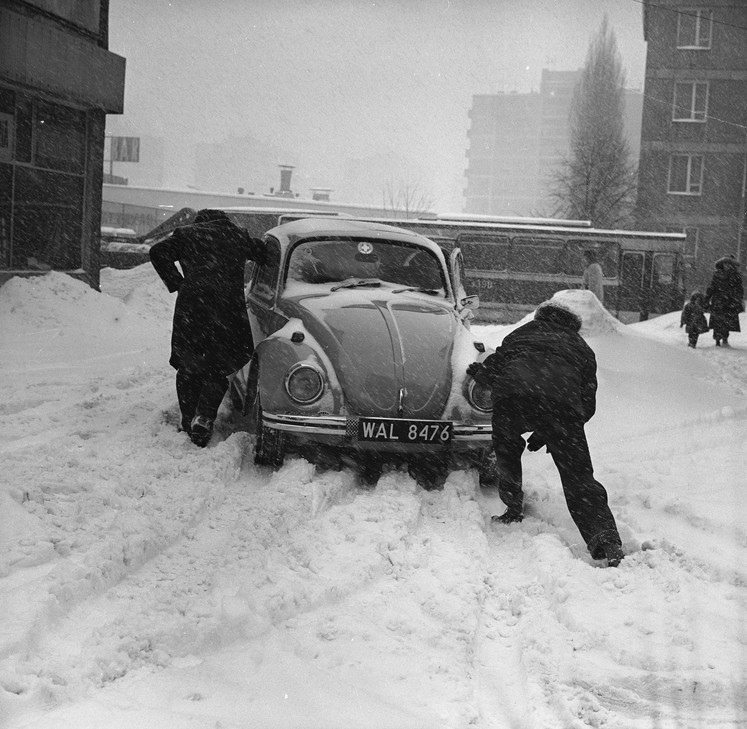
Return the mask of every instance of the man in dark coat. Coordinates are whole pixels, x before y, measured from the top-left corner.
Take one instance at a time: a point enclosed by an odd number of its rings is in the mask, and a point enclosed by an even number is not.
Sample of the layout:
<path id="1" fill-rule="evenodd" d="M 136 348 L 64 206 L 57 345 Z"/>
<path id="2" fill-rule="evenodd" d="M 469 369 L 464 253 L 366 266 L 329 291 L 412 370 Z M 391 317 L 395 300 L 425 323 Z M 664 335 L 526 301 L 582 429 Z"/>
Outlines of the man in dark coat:
<path id="1" fill-rule="evenodd" d="M 175 229 L 170 237 L 153 245 L 150 250 L 150 260 L 170 292 L 178 291 L 173 320 L 170 364 L 177 370 L 176 386 L 181 415 L 181 429 L 187 432 L 194 443 L 204 448 L 210 439 L 216 414 L 228 386 L 227 375 L 237 371 L 249 360 L 253 351 L 253 343 L 244 294 L 244 273 L 246 261 L 253 260 L 261 264 L 264 259 L 264 244 L 231 222 L 224 212 L 217 210 L 200 210 L 192 224 Z M 182 274 L 175 264 L 178 260 Z"/>
<path id="2" fill-rule="evenodd" d="M 467 370 L 478 382 L 491 385 L 493 406 L 493 441 L 499 472 L 499 494 L 507 507 L 506 513 L 493 519 L 506 524 L 523 520 L 523 502 L 521 458 L 525 447 L 523 433 L 532 432 L 526 445 L 533 452 L 546 445 L 557 467 L 570 513 L 594 559 L 607 559 L 609 566 L 617 566 L 624 556 L 619 532 L 607 502 L 607 492 L 595 478 L 583 425 L 595 414 L 597 381 L 595 354 L 580 335 L 581 320 L 574 312 L 553 302 L 546 302 L 537 309 L 533 320 L 508 334 L 500 347 L 481 364 L 473 363 Z"/>
<path id="3" fill-rule="evenodd" d="M 744 311 L 744 292 L 742 279 L 739 270 L 739 263 L 732 255 L 716 260 L 714 274 L 705 294 L 706 302 L 706 308 L 711 311 L 710 325 L 717 346 L 729 346 L 728 340 L 730 331 L 740 332 L 739 314 Z"/>

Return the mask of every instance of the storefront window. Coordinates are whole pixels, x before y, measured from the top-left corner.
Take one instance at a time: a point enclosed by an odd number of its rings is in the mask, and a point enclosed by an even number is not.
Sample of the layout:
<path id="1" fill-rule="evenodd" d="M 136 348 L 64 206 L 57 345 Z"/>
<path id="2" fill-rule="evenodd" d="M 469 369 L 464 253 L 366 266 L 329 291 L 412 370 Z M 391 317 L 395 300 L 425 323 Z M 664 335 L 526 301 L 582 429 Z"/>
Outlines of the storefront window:
<path id="1" fill-rule="evenodd" d="M 19 99 L 16 106 L 16 129 L 15 152 L 14 158 L 16 162 L 27 163 L 31 163 L 32 135 L 32 123 L 33 107 L 31 101 L 23 99 Z"/>
<path id="2" fill-rule="evenodd" d="M 82 174 L 85 164 L 85 115 L 79 111 L 57 105 L 39 102 L 37 106 L 34 130 L 35 153 L 34 164 L 39 167 Z"/>
<path id="3" fill-rule="evenodd" d="M 16 172 L 12 258 L 11 264 L 13 268 L 38 270 L 59 269 L 75 269 L 81 267 L 81 252 L 83 193 L 83 178 L 75 176 L 18 166 Z"/>
<path id="4" fill-rule="evenodd" d="M 12 175 L 13 167 L 9 164 L 0 164 L 0 269 L 8 268 L 9 264 L 10 254 L 11 214 L 12 186 Z"/>

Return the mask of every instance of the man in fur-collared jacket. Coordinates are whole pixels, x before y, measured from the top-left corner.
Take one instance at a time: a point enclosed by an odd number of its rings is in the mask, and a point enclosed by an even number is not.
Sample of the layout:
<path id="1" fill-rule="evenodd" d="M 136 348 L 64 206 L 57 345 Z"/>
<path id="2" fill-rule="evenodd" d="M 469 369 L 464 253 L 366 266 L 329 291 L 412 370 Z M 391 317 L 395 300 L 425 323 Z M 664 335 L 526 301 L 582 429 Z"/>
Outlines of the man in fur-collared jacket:
<path id="1" fill-rule="evenodd" d="M 618 566 L 624 555 L 618 529 L 607 502 L 607 491 L 594 477 L 584 426 L 595 413 L 597 384 L 595 354 L 580 335 L 581 320 L 574 312 L 554 302 L 546 302 L 539 306 L 532 321 L 518 328 L 505 337 L 501 346 L 482 363 L 473 363 L 467 370 L 478 382 L 491 385 L 493 405 L 493 442 L 500 474 L 499 493 L 507 508 L 506 513 L 492 518 L 505 524 L 523 520 L 523 500 L 521 459 L 525 446 L 534 451 L 546 446 L 557 467 L 570 513 L 594 559 L 607 559 L 609 566 Z M 522 434 L 532 432 L 526 444 Z"/>

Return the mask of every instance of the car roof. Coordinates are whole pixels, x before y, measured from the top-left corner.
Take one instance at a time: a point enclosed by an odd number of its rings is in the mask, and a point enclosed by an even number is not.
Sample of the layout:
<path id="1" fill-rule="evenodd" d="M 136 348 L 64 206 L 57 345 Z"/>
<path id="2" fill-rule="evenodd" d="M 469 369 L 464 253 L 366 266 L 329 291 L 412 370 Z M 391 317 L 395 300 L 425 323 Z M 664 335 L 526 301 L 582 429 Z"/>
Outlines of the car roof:
<path id="1" fill-rule="evenodd" d="M 428 238 L 408 230 L 384 224 L 329 217 L 316 216 L 285 223 L 267 231 L 266 235 L 272 235 L 287 244 L 301 238 L 325 236 L 356 236 L 387 239 L 413 243 L 430 249 L 436 252 L 440 251 L 439 246 Z"/>

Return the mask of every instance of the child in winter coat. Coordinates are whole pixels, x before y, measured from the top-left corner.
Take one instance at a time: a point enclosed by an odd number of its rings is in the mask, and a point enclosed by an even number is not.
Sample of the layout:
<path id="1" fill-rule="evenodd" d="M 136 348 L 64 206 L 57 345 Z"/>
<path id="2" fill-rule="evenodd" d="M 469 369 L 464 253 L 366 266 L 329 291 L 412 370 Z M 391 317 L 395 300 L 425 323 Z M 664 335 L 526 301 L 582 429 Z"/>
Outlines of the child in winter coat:
<path id="1" fill-rule="evenodd" d="M 685 304 L 682 314 L 681 319 L 680 327 L 685 326 L 689 342 L 688 347 L 695 348 L 700 334 L 709 331 L 708 324 L 704 313 L 705 307 L 705 302 L 704 295 L 698 291 L 694 291 L 691 296 L 689 302 Z"/>

